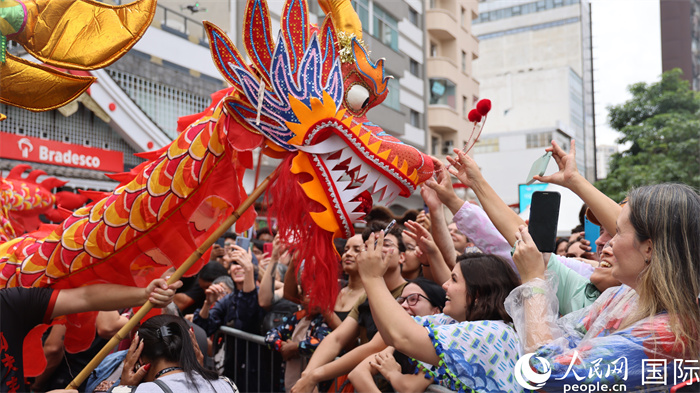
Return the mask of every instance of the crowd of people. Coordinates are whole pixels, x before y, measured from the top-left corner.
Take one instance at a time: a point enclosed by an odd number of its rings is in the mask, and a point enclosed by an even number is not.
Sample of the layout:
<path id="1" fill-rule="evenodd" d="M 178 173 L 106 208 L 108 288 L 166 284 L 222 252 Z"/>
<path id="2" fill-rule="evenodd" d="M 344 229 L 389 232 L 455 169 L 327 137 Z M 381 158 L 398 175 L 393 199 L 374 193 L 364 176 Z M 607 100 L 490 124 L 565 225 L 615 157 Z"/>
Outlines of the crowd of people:
<path id="1" fill-rule="evenodd" d="M 542 254 L 535 245 L 526 223 L 493 191 L 473 159 L 457 149 L 447 165 L 436 162 L 435 176 L 420 189 L 427 208 L 388 228 L 388 220 L 373 218 L 359 234 L 338 245 L 343 275 L 338 278 L 339 293 L 333 310 L 309 308 L 308 296 L 297 281 L 305 262 L 297 259 L 286 241 L 270 230 L 259 231 L 248 249 L 236 245 L 236 234 L 226 235 L 222 246 L 214 245 L 209 263 L 196 276 L 168 286 L 162 278 L 143 289 L 102 284 L 68 290 L 10 289 L 0 291 L 3 351 L 14 358 L 13 366 L 2 362 L 2 391 L 23 391 L 22 339 L 33 326 L 64 314 L 102 309 L 96 341 L 110 336 L 129 318 L 131 308 L 148 299 L 168 312 L 144 321 L 120 350 L 106 359 L 79 391 L 152 392 L 193 390 L 200 392 L 279 391 L 298 393 L 317 391 L 399 391 L 521 392 L 529 388 L 558 393 L 574 385 L 595 387 L 624 385 L 624 391 L 650 390 L 648 362 L 657 362 L 657 371 L 668 375 L 663 386 L 684 382 L 700 387 L 700 305 L 700 197 L 696 190 L 680 184 L 657 184 L 631 190 L 624 201 L 612 201 L 582 177 L 576 167 L 574 142 L 567 151 L 553 142 L 549 149 L 559 168 L 556 173 L 534 179 L 568 188 L 586 203 L 580 215 L 601 226 L 594 253 L 581 228 L 574 228 L 571 237 L 556 239 L 555 252 Z M 61 325 L 54 325 L 45 338 L 48 368 L 31 382 L 33 392 L 57 387 L 50 381 L 70 381 L 82 366 L 58 367 L 61 362 L 73 363 L 61 349 Z M 264 337 L 270 350 L 254 360 L 230 339 L 224 346 L 218 333 L 222 325 Z M 460 199 L 453 189 L 453 177 L 475 192 L 479 205 Z M 276 364 L 273 371 L 260 364 Z M 267 382 L 253 386 L 251 380 Z"/>

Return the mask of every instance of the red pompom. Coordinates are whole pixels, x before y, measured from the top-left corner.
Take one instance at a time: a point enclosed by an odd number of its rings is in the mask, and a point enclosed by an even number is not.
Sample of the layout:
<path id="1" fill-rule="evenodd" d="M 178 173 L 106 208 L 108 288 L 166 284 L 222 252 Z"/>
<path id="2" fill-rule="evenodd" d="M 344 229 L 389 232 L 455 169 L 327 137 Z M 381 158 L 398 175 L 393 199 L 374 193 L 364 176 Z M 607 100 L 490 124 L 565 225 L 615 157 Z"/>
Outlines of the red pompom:
<path id="1" fill-rule="evenodd" d="M 479 114 L 483 115 L 481 116 L 486 116 L 489 111 L 491 110 L 491 105 L 492 107 L 491 101 L 488 99 L 482 99 L 477 103 L 476 108 Z"/>
<path id="2" fill-rule="evenodd" d="M 481 121 L 482 117 L 480 113 L 479 113 L 477 109 L 472 109 L 468 114 L 468 119 L 469 121 L 477 123 L 477 122 Z"/>

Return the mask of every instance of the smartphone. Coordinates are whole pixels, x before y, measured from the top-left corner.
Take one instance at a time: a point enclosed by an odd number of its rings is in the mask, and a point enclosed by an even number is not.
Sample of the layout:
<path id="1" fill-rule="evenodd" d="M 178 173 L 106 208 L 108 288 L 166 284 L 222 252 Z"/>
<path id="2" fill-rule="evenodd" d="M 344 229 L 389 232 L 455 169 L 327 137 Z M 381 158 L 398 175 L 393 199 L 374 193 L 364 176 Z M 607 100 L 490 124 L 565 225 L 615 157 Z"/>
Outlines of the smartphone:
<path id="1" fill-rule="evenodd" d="M 555 245 L 556 239 L 561 197 L 560 193 L 551 191 L 537 191 L 533 193 L 530 209 L 529 228 L 529 232 L 540 252 L 554 252 L 556 249 Z"/>
<path id="2" fill-rule="evenodd" d="M 549 162 L 552 156 L 552 152 L 547 152 L 541 157 L 534 161 L 527 178 L 525 184 L 529 185 L 535 182 L 534 176 L 543 176 L 547 168 Z"/>
<path id="3" fill-rule="evenodd" d="M 269 242 L 267 242 L 263 244 L 263 255 L 268 257 L 272 255 L 271 254 L 273 249 L 273 243 Z"/>
<path id="4" fill-rule="evenodd" d="M 585 239 L 589 241 L 592 253 L 597 253 L 597 248 L 595 242 L 600 234 L 600 226 L 596 225 L 589 221 L 587 217 L 585 217 L 584 226 L 585 235 Z"/>
<path id="5" fill-rule="evenodd" d="M 223 248 L 225 248 L 225 239 L 222 235 L 222 237 L 218 238 L 215 244 L 217 244 Z"/>
<path id="6" fill-rule="evenodd" d="M 396 220 L 394 218 L 385 228 L 383 231 L 384 236 L 386 236 L 394 225 L 396 224 Z M 378 242 L 378 238 L 375 242 L 374 246 L 376 247 Z"/>
<path id="7" fill-rule="evenodd" d="M 238 236 L 236 239 L 236 245 L 244 249 L 244 250 L 248 250 L 250 246 L 250 239 L 247 238 L 242 236 Z"/>

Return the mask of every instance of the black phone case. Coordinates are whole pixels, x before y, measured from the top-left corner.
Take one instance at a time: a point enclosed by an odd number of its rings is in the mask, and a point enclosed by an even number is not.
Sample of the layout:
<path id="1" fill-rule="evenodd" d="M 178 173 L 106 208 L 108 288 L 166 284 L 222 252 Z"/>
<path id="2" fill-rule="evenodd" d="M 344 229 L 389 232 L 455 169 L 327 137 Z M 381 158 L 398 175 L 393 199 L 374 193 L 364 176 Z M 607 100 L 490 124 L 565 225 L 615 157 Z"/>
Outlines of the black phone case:
<path id="1" fill-rule="evenodd" d="M 555 252 L 555 247 L 561 196 L 558 192 L 548 191 L 538 191 L 533 193 L 530 210 L 529 227 L 528 225 L 529 232 L 540 252 Z"/>

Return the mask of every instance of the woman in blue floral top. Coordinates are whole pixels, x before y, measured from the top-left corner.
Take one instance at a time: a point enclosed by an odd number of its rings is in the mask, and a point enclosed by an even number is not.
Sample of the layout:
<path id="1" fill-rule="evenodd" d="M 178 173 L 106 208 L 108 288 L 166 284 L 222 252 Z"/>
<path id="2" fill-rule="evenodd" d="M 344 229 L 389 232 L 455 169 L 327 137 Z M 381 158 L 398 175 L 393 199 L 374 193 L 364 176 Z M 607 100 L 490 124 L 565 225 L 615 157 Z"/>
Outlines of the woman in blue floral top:
<path id="1" fill-rule="evenodd" d="M 382 278 L 386 268 L 381 257 L 381 252 L 391 252 L 382 249 L 383 236 L 380 232 L 376 247 L 376 235 L 372 235 L 366 243 L 366 250 L 358 256 L 359 271 L 366 290 L 375 322 L 384 342 L 420 362 L 418 368 L 426 372 L 426 378 L 432 378 L 444 386 L 460 392 L 521 392 L 522 388 L 515 380 L 513 370 L 520 353 L 520 346 L 518 336 L 510 324 L 511 320 L 505 311 L 503 304 L 508 293 L 520 284 L 515 273 L 502 258 L 486 254 L 472 254 L 459 257 L 448 281 L 443 284 L 447 297 L 444 313 L 425 317 L 415 317 L 416 323 L 411 323 L 411 319 L 392 297 Z"/>

